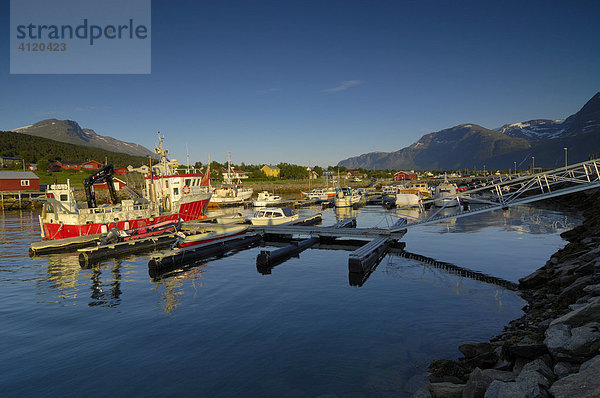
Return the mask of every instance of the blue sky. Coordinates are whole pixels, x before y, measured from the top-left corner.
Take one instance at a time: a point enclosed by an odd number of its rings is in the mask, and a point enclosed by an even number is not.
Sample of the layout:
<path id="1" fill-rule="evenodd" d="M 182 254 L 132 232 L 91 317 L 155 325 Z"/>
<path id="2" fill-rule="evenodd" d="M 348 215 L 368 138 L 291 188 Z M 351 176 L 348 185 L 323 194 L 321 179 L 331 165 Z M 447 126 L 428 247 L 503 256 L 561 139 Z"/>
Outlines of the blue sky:
<path id="1" fill-rule="evenodd" d="M 184 162 L 188 143 L 191 161 L 224 160 L 229 150 L 235 163 L 292 163 L 328 166 L 348 157 L 374 151 L 393 151 L 412 144 L 424 134 L 464 123 L 476 123 L 489 128 L 536 118 L 559 119 L 573 114 L 600 89 L 600 52 L 598 48 L 600 33 L 600 3 L 588 1 L 553 2 L 423 1 L 175 1 L 152 1 L 152 73 L 148 75 L 9 75 L 9 1 L 0 1 L 0 49 L 5 56 L 0 66 L 0 129 L 11 129 L 49 118 L 72 119 L 100 134 L 138 143 L 151 149 L 156 141 L 156 131 L 160 130 L 173 156 Z"/>

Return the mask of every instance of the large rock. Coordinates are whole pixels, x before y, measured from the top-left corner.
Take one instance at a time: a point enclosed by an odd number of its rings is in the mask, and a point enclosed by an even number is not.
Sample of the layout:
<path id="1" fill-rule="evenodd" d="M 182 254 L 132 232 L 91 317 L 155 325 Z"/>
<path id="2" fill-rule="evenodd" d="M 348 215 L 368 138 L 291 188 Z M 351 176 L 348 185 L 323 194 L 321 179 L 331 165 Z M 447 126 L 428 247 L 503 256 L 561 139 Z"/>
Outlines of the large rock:
<path id="1" fill-rule="evenodd" d="M 596 322 L 589 322 L 583 326 L 571 329 L 568 325 L 561 324 L 552 326 L 546 331 L 546 338 L 544 341 L 552 356 L 558 361 L 578 362 L 581 363 L 596 355 L 600 350 L 600 323 Z"/>
<path id="2" fill-rule="evenodd" d="M 466 343 L 459 346 L 459 350 L 461 351 L 466 358 L 472 358 L 481 355 L 481 354 L 490 352 L 494 350 L 493 346 L 488 342 L 473 342 L 471 343 Z"/>
<path id="3" fill-rule="evenodd" d="M 600 284 L 596 284 L 594 285 L 590 285 L 586 286 L 583 290 L 587 293 L 594 296 L 600 296 Z"/>
<path id="4" fill-rule="evenodd" d="M 470 375 L 469 380 L 468 380 L 463 393 L 463 398 L 483 398 L 489 386 L 494 380 L 507 381 L 514 381 L 516 377 L 512 372 L 503 371 L 492 369 L 487 369 L 483 370 L 476 368 Z"/>
<path id="5" fill-rule="evenodd" d="M 557 362 L 553 369 L 553 372 L 559 379 L 567 376 L 573 372 L 573 366 L 571 363 L 567 362 Z"/>
<path id="6" fill-rule="evenodd" d="M 519 289 L 531 289 L 543 286 L 548 282 L 549 276 L 544 266 L 536 271 L 529 275 L 519 279 Z"/>
<path id="7" fill-rule="evenodd" d="M 433 398 L 461 398 L 462 396 L 465 385 L 464 384 L 444 383 L 431 383 L 429 386 L 430 393 Z"/>
<path id="8" fill-rule="evenodd" d="M 485 394 L 485 398 L 525 397 L 530 398 L 545 398 L 549 396 L 547 390 L 555 376 L 546 363 L 541 358 L 525 364 L 514 382 L 505 382 L 497 380 L 493 381 L 488 388 Z"/>
<path id="9" fill-rule="evenodd" d="M 562 304 L 568 304 L 573 302 L 579 297 L 584 294 L 583 288 L 589 285 L 593 281 L 594 277 L 591 275 L 587 275 L 577 279 L 567 287 L 563 289 L 558 298 L 559 302 Z M 580 266 L 578 269 L 582 267 Z M 593 266 L 592 269 L 593 272 Z"/>
<path id="10" fill-rule="evenodd" d="M 546 330 L 544 343 L 550 353 L 557 361 L 561 360 L 561 357 L 564 351 L 564 349 L 568 344 L 571 337 L 571 326 L 564 324 L 559 324 L 555 325 L 552 325 Z"/>
<path id="11" fill-rule="evenodd" d="M 547 347 L 543 344 L 513 344 L 505 343 L 504 349 L 507 354 L 512 357 L 520 357 L 532 360 L 541 356 L 547 353 Z"/>
<path id="12" fill-rule="evenodd" d="M 432 397 L 429 389 L 429 386 L 425 386 L 416 391 L 411 397 L 412 398 L 430 398 Z"/>
<path id="13" fill-rule="evenodd" d="M 565 324 L 574 327 L 580 326 L 592 320 L 600 320 L 600 297 L 594 297 L 584 306 L 568 313 L 552 321 L 550 325 Z"/>
<path id="14" fill-rule="evenodd" d="M 556 398 L 569 398 L 573 397 L 584 398 L 596 398 L 600 397 L 600 356 L 596 356 L 593 360 L 587 362 L 583 365 L 579 372 L 563 378 L 555 382 L 551 387 L 549 391 Z"/>
<path id="15" fill-rule="evenodd" d="M 536 372 L 540 374 L 551 382 L 554 378 L 554 374 L 550 368 L 543 359 L 540 358 L 535 360 L 524 365 L 522 370 L 517 378 L 517 382 L 523 373 L 532 372 Z"/>
<path id="16" fill-rule="evenodd" d="M 480 368 L 476 368 L 470 375 L 463 392 L 462 398 L 483 398 L 487 389 L 494 379 L 489 376 L 484 374 Z"/>
<path id="17" fill-rule="evenodd" d="M 514 373 L 509 371 L 503 371 L 495 369 L 486 369 L 481 372 L 485 375 L 488 376 L 494 380 L 507 381 L 514 381 L 516 377 Z"/>
<path id="18" fill-rule="evenodd" d="M 516 382 L 503 382 L 498 380 L 494 380 L 490 385 L 487 390 L 484 396 L 486 398 L 504 398 L 525 397 L 524 393 Z"/>

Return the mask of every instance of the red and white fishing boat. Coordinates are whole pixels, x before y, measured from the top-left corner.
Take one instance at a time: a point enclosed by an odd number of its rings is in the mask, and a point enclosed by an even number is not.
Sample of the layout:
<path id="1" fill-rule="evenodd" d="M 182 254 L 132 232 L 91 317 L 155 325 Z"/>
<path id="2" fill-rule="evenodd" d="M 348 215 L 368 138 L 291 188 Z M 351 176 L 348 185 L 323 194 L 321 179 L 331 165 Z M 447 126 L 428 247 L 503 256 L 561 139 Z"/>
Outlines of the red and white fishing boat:
<path id="1" fill-rule="evenodd" d="M 69 183 L 51 185 L 46 192 L 46 200 L 39 218 L 42 239 L 53 240 L 104 233 L 115 227 L 121 230 L 127 230 L 139 228 L 169 220 L 180 219 L 187 221 L 205 217 L 205 212 L 211 196 L 208 186 L 209 172 L 205 175 L 198 173 L 177 173 L 177 162 L 167 160 L 168 150 L 162 148 L 163 138 L 159 135 L 159 145 L 154 149 L 160 158 L 159 163 L 152 167 L 153 172 L 145 178 L 146 185 L 144 195 L 118 203 L 112 180 L 112 166 L 106 166 L 98 172 L 87 178 L 84 184 L 88 206 L 78 204 L 75 200 L 72 188 Z M 97 206 L 92 184 L 106 181 L 111 195 L 111 204 Z"/>

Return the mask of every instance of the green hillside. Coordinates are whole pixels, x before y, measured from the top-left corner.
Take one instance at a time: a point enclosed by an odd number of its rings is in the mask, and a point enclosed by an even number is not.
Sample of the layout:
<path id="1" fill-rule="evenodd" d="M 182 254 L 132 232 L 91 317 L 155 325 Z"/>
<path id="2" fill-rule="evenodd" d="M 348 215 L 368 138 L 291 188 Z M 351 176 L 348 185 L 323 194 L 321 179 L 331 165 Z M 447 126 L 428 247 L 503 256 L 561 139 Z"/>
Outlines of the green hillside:
<path id="1" fill-rule="evenodd" d="M 109 151 L 103 149 L 76 145 L 61 142 L 45 138 L 7 131 L 0 131 L 0 156 L 6 156 L 19 157 L 25 160 L 26 163 L 36 163 L 43 159 L 50 161 L 77 162 L 91 160 L 95 160 L 103 163 L 106 161 L 116 167 L 125 166 L 132 164 L 137 165 L 148 163 L 148 158 Z"/>

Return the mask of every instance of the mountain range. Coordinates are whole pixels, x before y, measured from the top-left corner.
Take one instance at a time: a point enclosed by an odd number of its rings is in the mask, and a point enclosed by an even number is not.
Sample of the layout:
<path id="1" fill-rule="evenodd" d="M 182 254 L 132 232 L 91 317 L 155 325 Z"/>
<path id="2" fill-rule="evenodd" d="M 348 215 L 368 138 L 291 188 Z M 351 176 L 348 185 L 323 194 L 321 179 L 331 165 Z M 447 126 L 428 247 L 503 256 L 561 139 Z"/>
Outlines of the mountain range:
<path id="1" fill-rule="evenodd" d="M 61 142 L 104 149 L 110 151 L 145 157 L 150 156 L 157 156 L 145 147 L 138 144 L 122 141 L 109 136 L 104 136 L 97 134 L 93 129 L 81 128 L 77 121 L 67 120 L 47 119 L 28 126 L 18 128 L 11 130 L 14 132 L 46 138 Z"/>
<path id="2" fill-rule="evenodd" d="M 564 165 L 565 152 L 563 148 L 568 148 L 567 152 L 569 164 L 586 160 L 591 156 L 597 157 L 600 152 L 600 92 L 594 95 L 578 112 L 564 120 L 555 120 L 537 119 L 518 123 L 508 124 L 496 129 L 490 129 L 474 124 L 464 124 L 424 135 L 416 142 L 409 146 L 393 152 L 372 152 L 340 161 L 337 165 L 349 168 L 382 169 L 414 169 L 421 170 L 482 169 L 484 165 L 489 169 L 511 169 L 516 161 L 518 168 L 527 168 L 534 161 L 536 167 L 556 167 Z"/>

